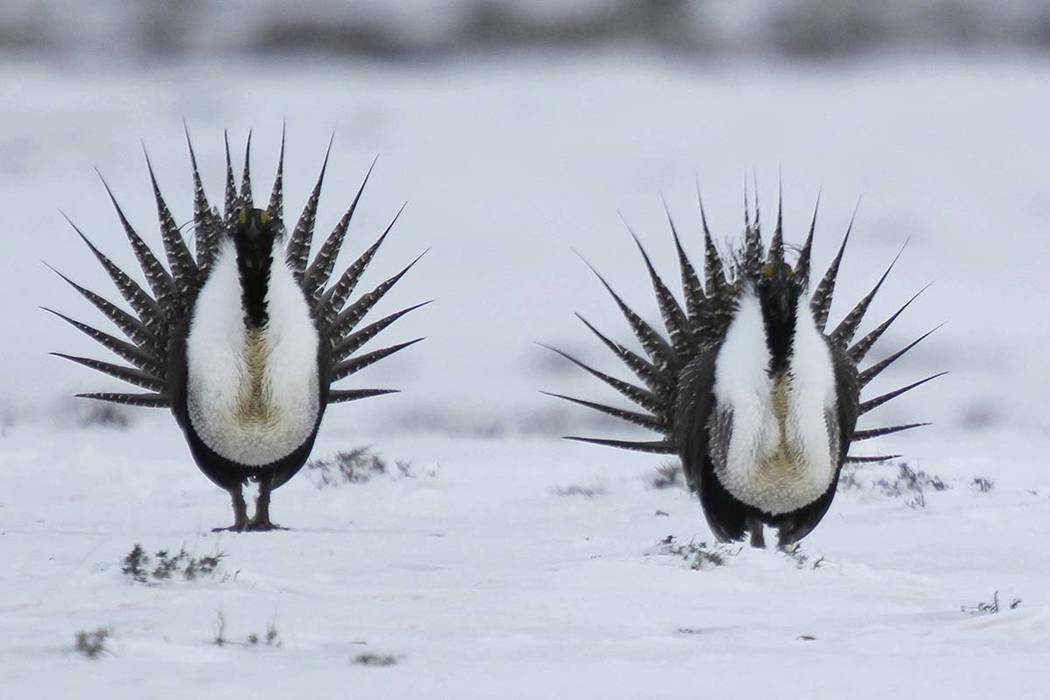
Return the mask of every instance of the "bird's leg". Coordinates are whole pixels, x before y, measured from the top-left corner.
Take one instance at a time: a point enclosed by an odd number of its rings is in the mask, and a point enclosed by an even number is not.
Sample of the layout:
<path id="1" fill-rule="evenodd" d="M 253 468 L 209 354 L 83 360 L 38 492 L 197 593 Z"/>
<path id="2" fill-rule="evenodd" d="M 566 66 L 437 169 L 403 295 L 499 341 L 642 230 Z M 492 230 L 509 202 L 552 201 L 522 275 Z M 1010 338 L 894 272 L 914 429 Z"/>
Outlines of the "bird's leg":
<path id="1" fill-rule="evenodd" d="M 789 526 L 782 527 L 778 533 L 778 547 L 781 551 L 788 552 L 792 551 L 800 539 L 797 535 L 798 530 L 794 522 L 791 522 Z"/>
<path id="2" fill-rule="evenodd" d="M 212 532 L 227 531 L 242 532 L 249 526 L 249 520 L 247 514 L 247 506 L 242 491 L 242 485 L 238 483 L 236 487 L 228 490 L 231 497 L 234 513 L 234 524 L 228 527 L 222 528 L 214 528 Z"/>
<path id="3" fill-rule="evenodd" d="M 755 548 L 765 548 L 763 524 L 760 518 L 753 516 L 748 516 L 746 523 L 750 534 L 750 545 Z"/>
<path id="4" fill-rule="evenodd" d="M 270 497 L 272 490 L 272 477 L 268 476 L 260 477 L 259 483 L 259 492 L 256 502 L 256 506 L 255 515 L 249 523 L 247 529 L 254 531 L 265 531 L 277 529 L 283 529 L 271 522 L 269 513 Z"/>

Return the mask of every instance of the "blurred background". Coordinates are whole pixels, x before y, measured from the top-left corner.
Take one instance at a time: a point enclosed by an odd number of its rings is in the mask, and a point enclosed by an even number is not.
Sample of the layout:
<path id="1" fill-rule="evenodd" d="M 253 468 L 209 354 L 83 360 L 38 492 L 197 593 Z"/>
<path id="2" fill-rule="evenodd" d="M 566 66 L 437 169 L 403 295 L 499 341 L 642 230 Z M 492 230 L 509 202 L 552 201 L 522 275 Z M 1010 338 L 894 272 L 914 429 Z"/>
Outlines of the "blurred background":
<path id="1" fill-rule="evenodd" d="M 374 314 L 433 297 L 437 302 L 384 332 L 386 344 L 424 334 L 429 340 L 354 377 L 351 386 L 397 386 L 404 394 L 334 409 L 326 420 L 372 433 L 429 431 L 477 436 L 554 435 L 581 430 L 635 434 L 537 393 L 539 388 L 616 401 L 603 387 L 533 342 L 552 343 L 619 376 L 626 376 L 573 316 L 575 310 L 625 344 L 631 338 L 614 305 L 573 251 L 592 262 L 649 320 L 658 321 L 648 278 L 619 216 L 631 223 L 670 282 L 678 279 L 663 198 L 700 265 L 697 184 L 721 243 L 741 233 L 744 178 L 755 178 L 766 221 L 772 221 L 781 177 L 788 239 L 800 243 L 821 190 L 816 261 L 826 266 L 857 203 L 863 197 L 832 320 L 865 292 L 907 239 L 906 251 L 871 312 L 868 329 L 929 282 L 935 282 L 875 348 L 875 360 L 941 322 L 948 322 L 874 387 L 888 389 L 945 368 L 953 374 L 881 410 L 887 418 L 933 420 L 946 430 L 979 431 L 1002 425 L 1047 433 L 1050 182 L 1050 2 L 741 0 L 361 0 L 350 2 L 239 0 L 6 0 L 0 7 L 0 201 L 3 213 L 0 425 L 45 421 L 61 425 L 96 420 L 68 395 L 110 386 L 109 380 L 45 355 L 52 350 L 104 356 L 89 340 L 35 308 L 41 304 L 93 321 L 95 311 L 39 263 L 44 259 L 86 286 L 108 293 L 108 281 L 58 212 L 60 208 L 120 264 L 135 265 L 94 170 L 101 169 L 142 234 L 159 242 L 140 144 L 145 143 L 179 222 L 191 217 L 190 173 L 182 128 L 188 123 L 212 200 L 221 192 L 224 128 L 238 151 L 252 128 L 256 190 L 269 186 L 283 122 L 288 130 L 287 211 L 296 212 L 306 199 L 331 132 L 337 134 L 318 227 L 325 234 L 348 203 L 373 156 L 380 159 L 353 226 L 344 262 L 370 243 L 405 199 L 409 207 L 363 284 L 375 285 L 426 247 L 431 251 Z M 118 420 L 149 420 L 142 411 Z"/>

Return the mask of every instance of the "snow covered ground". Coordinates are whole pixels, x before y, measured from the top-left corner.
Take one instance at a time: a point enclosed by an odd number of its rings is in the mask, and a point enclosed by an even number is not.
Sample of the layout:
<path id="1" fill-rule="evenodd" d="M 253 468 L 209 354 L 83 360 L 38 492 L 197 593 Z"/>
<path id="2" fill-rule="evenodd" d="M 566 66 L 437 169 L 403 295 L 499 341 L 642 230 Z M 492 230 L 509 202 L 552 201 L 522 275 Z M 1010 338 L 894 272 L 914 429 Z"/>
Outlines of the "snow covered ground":
<path id="1" fill-rule="evenodd" d="M 669 63 L 639 54 L 474 61 L 435 68 L 358 63 L 208 64 L 128 70 L 6 62 L 0 70 L 0 210 L 4 211 L 0 426 L 0 696 L 179 697 L 205 692 L 213 696 L 495 697 L 733 697 L 1040 696 L 1050 647 L 1047 538 L 1050 533 L 1047 282 L 1050 206 L 1048 65 L 1021 57 L 994 62 L 885 60 L 840 66 Z M 375 284 L 424 247 L 432 250 L 378 311 L 428 298 L 438 301 L 385 332 L 389 342 L 426 334 L 428 341 L 367 371 L 356 386 L 398 386 L 404 394 L 332 408 L 314 455 L 370 444 L 388 458 L 411 461 L 413 474 L 320 489 L 306 472 L 275 495 L 274 517 L 292 530 L 265 535 L 214 535 L 209 530 L 230 518 L 225 496 L 196 472 L 174 423 L 164 413 L 132 413 L 126 429 L 89 424 L 64 395 L 109 386 L 104 379 L 45 355 L 46 350 L 96 353 L 90 342 L 35 308 L 38 303 L 92 319 L 92 311 L 36 261 L 43 259 L 95 289 L 108 290 L 104 276 L 55 210 L 61 208 L 118 262 L 133 262 L 92 168 L 103 171 L 135 223 L 157 240 L 138 139 L 145 140 L 177 218 L 189 216 L 189 171 L 180 129 L 186 117 L 212 194 L 220 192 L 222 127 L 239 143 L 252 127 L 257 183 L 269 183 L 282 119 L 288 120 L 288 208 L 304 201 L 331 130 L 337 132 L 320 225 L 332 225 L 376 152 L 381 159 L 350 235 L 353 253 L 368 245 L 404 198 L 410 206 L 365 281 Z M 875 350 L 875 359 L 944 320 L 947 324 L 872 388 L 889 388 L 946 368 L 952 374 L 880 410 L 880 419 L 934 420 L 924 432 L 885 438 L 869 449 L 897 453 L 950 488 L 894 489 L 897 464 L 860 470 L 797 556 L 730 548 L 721 565 L 699 568 L 668 549 L 712 538 L 686 491 L 649 484 L 661 460 L 559 441 L 562 432 L 611 428 L 535 393 L 540 387 L 600 398 L 604 390 L 530 344 L 544 340 L 613 369 L 570 312 L 577 310 L 621 340 L 628 336 L 615 308 L 571 250 L 577 249 L 652 318 L 656 305 L 617 210 L 638 230 L 660 268 L 675 277 L 660 195 L 697 245 L 694 182 L 699 179 L 713 226 L 727 239 L 740 230 L 742 178 L 754 170 L 770 220 L 782 170 L 789 239 L 801 240 L 818 189 L 823 188 L 816 260 L 828 261 L 860 194 L 865 196 L 837 294 L 851 301 L 865 292 L 907 237 L 911 242 L 870 317 L 882 318 L 928 281 L 935 282 Z M 121 561 L 137 542 L 147 549 L 224 554 L 218 576 L 142 585 L 121 573 Z M 111 628 L 106 651 L 93 661 L 72 650 L 75 632 Z M 976 615 L 960 609 L 991 600 L 998 590 L 1002 612 Z M 273 624 L 282 644 L 245 644 Z M 229 644 L 214 644 L 220 612 Z M 369 653 L 390 666 L 354 662 Z"/>

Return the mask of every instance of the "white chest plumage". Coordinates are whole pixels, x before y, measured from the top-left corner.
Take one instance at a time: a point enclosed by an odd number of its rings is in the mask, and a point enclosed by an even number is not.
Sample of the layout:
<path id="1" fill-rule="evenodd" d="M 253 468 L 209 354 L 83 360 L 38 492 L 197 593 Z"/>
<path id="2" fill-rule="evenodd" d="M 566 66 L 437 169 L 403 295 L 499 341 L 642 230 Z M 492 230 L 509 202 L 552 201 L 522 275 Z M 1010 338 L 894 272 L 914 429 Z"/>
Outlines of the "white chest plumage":
<path id="1" fill-rule="evenodd" d="M 817 330 L 806 299 L 799 299 L 793 347 L 787 371 L 775 378 L 769 375 L 770 358 L 759 301 L 752 293 L 745 293 L 716 358 L 714 391 L 716 404 L 712 422 L 724 425 L 721 437 L 729 440 L 716 451 L 722 457 L 715 460 L 715 475 L 736 499 L 774 515 L 794 511 L 816 500 L 828 490 L 837 468 L 829 427 L 834 420 L 836 401 L 835 377 L 828 345 Z"/>
<path id="2" fill-rule="evenodd" d="M 187 339 L 188 411 L 192 426 L 205 444 L 221 456 L 247 466 L 261 466 L 282 459 L 304 443 L 313 432 L 319 412 L 317 351 L 319 339 L 305 298 L 283 258 L 279 243 L 275 243 L 273 262 L 266 298 L 268 321 L 262 329 L 248 330 L 245 325 L 241 291 L 234 246 L 228 241 L 219 249 L 212 271 L 197 298 Z"/>

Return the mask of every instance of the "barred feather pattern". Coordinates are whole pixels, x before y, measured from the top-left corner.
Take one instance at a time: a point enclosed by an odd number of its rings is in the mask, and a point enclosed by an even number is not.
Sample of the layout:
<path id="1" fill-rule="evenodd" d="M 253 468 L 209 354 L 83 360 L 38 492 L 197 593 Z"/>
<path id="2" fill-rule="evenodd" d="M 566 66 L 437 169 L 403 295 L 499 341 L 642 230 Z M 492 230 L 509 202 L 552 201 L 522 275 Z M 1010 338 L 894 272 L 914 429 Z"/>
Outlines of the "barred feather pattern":
<path id="1" fill-rule="evenodd" d="M 234 176 L 228 136 L 225 140 L 225 188 L 222 213 L 210 204 L 203 186 L 188 128 L 186 134 L 193 180 L 193 226 L 196 236 L 195 257 L 165 200 L 147 155 L 147 170 L 157 211 L 166 267 L 130 223 L 109 186 L 102 180 L 121 226 L 134 251 L 146 286 L 141 285 L 104 254 L 72 221 L 68 221 L 107 274 L 130 311 L 55 271 L 123 333 L 125 340 L 51 309 L 47 310 L 111 351 L 130 366 L 62 353 L 51 353 L 147 390 L 147 393 L 95 392 L 76 395 L 80 397 L 133 406 L 171 408 L 171 378 L 167 374 L 169 348 L 174 330 L 184 324 L 210 272 L 211 263 L 222 238 L 231 235 L 238 210 L 252 208 L 250 134 L 245 150 L 243 171 L 239 187 Z M 330 284 L 330 279 L 367 180 L 367 175 L 334 230 L 329 234 L 312 262 L 308 258 L 314 231 L 322 181 L 331 150 L 331 141 L 320 174 L 287 245 L 286 257 L 308 301 L 320 335 L 327 346 L 330 366 L 322 369 L 331 384 L 422 340 L 418 338 L 368 352 L 358 352 L 387 326 L 429 301 L 399 310 L 357 331 L 359 323 L 417 261 L 352 301 L 358 283 L 395 222 Z M 266 211 L 281 222 L 284 206 L 283 180 L 285 139 L 282 131 L 279 163 Z M 330 388 L 326 393 L 330 404 L 396 393 L 397 389 L 358 389 Z"/>
<path id="2" fill-rule="evenodd" d="M 591 324 L 583 322 L 642 382 L 641 387 L 603 372 L 556 348 L 543 345 L 607 385 L 640 407 L 641 412 L 554 393 L 547 394 L 662 434 L 662 439 L 654 441 L 633 441 L 574 436 L 565 436 L 572 440 L 639 451 L 674 454 L 674 406 L 681 370 L 699 355 L 717 348 L 725 337 L 741 294 L 762 274 L 763 264 L 786 264 L 782 200 L 778 202 L 776 226 L 768 248 L 762 243 L 756 197 L 753 221 L 745 193 L 745 222 L 743 240 L 725 264 L 714 243 L 701 202 L 703 275 L 699 275 L 684 247 L 675 224 L 671 222 L 672 237 L 678 261 L 683 303 L 679 302 L 654 266 L 637 236 L 631 232 L 651 282 L 667 337 L 649 325 L 614 290 L 602 276 L 591 268 L 620 310 L 651 362 L 598 332 Z M 824 329 L 833 299 L 836 279 L 853 224 L 852 218 L 837 253 L 816 285 L 810 285 L 811 255 L 819 198 L 804 242 L 789 274 L 812 291 L 809 296 L 812 313 L 827 344 L 841 349 L 848 362 L 853 363 L 861 388 L 926 337 L 929 333 L 864 370 L 857 367 L 886 330 L 917 297 L 917 293 L 895 313 L 853 344 L 854 338 L 875 295 L 882 287 L 899 255 L 869 291 L 831 332 Z M 856 409 L 860 416 L 944 374 L 939 373 L 897 389 L 859 402 Z M 858 442 L 926 425 L 922 422 L 854 430 L 850 443 Z M 868 457 L 848 458 L 854 462 L 876 461 Z"/>

